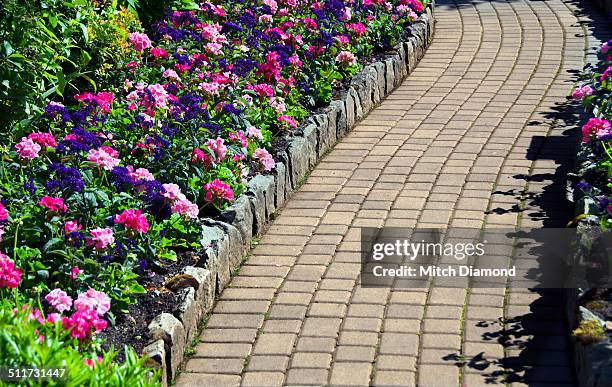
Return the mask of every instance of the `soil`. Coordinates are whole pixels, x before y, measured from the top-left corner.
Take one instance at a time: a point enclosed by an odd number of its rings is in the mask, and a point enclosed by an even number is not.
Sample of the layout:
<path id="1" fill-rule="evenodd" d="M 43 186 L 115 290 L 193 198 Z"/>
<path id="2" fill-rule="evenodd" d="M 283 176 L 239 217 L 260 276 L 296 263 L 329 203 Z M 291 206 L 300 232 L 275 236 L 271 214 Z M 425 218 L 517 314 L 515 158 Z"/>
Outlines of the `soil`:
<path id="1" fill-rule="evenodd" d="M 176 261 L 162 268 L 156 268 L 157 272 L 149 271 L 140 277 L 139 283 L 148 290 L 146 294 L 137 295 L 135 303 L 130 305 L 128 314 L 116 316 L 115 324 L 98 335 L 105 341 L 105 348 L 112 346 L 119 352 L 117 361 L 124 361 L 123 346 L 127 345 L 132 346 L 138 353 L 142 353 L 143 348 L 149 343 L 148 324 L 158 315 L 164 312 L 174 314 L 180 301 L 177 294 L 164 287 L 167 279 L 182 272 L 183 267 L 196 264 L 200 258 L 193 252 L 182 252 Z"/>

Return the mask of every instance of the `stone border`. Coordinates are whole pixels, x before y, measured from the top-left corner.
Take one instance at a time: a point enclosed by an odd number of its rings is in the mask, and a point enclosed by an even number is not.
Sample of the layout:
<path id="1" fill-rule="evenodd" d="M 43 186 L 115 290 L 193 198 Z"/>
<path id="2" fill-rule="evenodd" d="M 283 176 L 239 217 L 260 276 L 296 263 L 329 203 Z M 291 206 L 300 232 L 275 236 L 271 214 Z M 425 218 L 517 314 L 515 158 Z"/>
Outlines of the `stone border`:
<path id="1" fill-rule="evenodd" d="M 275 211 L 281 208 L 308 173 L 337 141 L 344 136 L 410 74 L 424 54 L 434 34 L 434 12 L 435 0 L 430 0 L 425 12 L 410 27 L 411 36 L 407 40 L 396 45 L 393 53 L 385 55 L 384 59 L 366 66 L 354 76 L 348 88 L 321 113 L 313 115 L 301 128 L 288 135 L 288 149 L 277 154 L 277 163 L 273 174 L 256 176 L 248 182 L 248 190 L 216 219 L 205 219 L 201 239 L 207 258 L 201 260 L 205 267 L 186 266 L 182 273 L 194 277 L 193 285 L 180 290 L 182 300 L 176 314 L 161 313 L 148 326 L 153 341 L 143 349 L 143 355 L 148 355 L 147 366 L 162 369 L 164 386 L 175 377 L 184 357 L 184 352 L 198 333 L 198 324 L 212 309 L 216 297 L 229 282 L 233 271 L 239 267 L 250 248 L 251 238 L 262 234 Z"/>

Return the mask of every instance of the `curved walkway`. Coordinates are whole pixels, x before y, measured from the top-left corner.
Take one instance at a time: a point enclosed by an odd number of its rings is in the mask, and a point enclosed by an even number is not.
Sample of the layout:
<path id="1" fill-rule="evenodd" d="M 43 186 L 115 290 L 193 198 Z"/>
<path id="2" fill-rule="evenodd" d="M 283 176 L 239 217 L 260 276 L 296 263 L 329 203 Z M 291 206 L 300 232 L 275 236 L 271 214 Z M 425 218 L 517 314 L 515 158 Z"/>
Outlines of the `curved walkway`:
<path id="1" fill-rule="evenodd" d="M 481 227 L 483 223 L 505 227 L 563 227 L 570 214 L 563 201 L 563 177 L 571 168 L 575 137 L 566 127 L 576 124 L 575 117 L 560 115 L 575 80 L 575 71 L 583 68 L 585 49 L 596 41 L 577 20 L 576 5 L 559 0 L 537 1 L 465 1 L 441 0 L 436 7 L 437 29 L 434 40 L 415 72 L 327 155 L 283 209 L 230 286 L 222 293 L 193 356 L 178 380 L 178 386 L 261 385 L 405 385 L 436 386 L 550 383 L 555 386 L 572 385 L 574 380 L 559 292 L 530 293 L 526 290 L 445 288 L 436 286 L 420 289 L 368 289 L 359 287 L 359 226 L 438 227 Z"/>

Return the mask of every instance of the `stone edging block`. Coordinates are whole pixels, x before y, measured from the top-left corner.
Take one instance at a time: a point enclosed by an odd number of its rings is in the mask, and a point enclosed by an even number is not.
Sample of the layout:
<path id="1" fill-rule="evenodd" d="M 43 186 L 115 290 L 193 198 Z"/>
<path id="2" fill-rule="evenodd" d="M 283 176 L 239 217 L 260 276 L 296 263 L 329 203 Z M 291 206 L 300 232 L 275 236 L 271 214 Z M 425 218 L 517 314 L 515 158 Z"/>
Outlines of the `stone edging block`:
<path id="1" fill-rule="evenodd" d="M 402 82 L 405 77 L 414 70 L 418 61 L 422 58 L 434 32 L 434 1 L 431 1 L 426 10 L 415 23 L 410 26 L 410 38 L 395 46 L 395 53 L 386 56 L 384 60 L 367 65 L 352 78 L 349 88 L 341 93 L 341 98 L 333 101 L 320 113 L 314 115 L 299 129 L 287 138 L 289 144 L 287 150 L 276 155 L 276 167 L 272 174 L 255 176 L 247 183 L 248 191 L 239 197 L 222 213 L 218 220 L 208 219 L 204 220 L 201 243 L 206 246 L 205 255 L 200 261 L 205 267 L 186 267 L 182 273 L 193 277 L 198 285 L 181 289 L 178 294 L 181 301 L 174 315 L 167 313 L 160 314 L 148 325 L 152 341 L 142 352 L 149 357 L 146 364 L 162 370 L 164 386 L 173 379 L 184 359 L 184 351 L 197 334 L 199 320 L 212 310 L 215 298 L 230 281 L 231 273 L 241 265 L 242 259 L 248 251 L 252 237 L 262 234 L 275 211 L 280 209 L 323 155 Z"/>

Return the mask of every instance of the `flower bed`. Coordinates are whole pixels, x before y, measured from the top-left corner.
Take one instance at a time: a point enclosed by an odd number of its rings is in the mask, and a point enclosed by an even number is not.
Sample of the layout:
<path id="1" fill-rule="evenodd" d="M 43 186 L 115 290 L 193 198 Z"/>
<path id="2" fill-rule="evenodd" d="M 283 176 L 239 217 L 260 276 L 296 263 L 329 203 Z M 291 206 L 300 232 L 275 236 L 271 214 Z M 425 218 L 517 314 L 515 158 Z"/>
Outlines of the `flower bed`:
<path id="1" fill-rule="evenodd" d="M 574 91 L 572 95 L 575 100 L 581 100 L 588 117 L 582 128 L 582 140 L 578 154 L 578 170 L 575 175 L 578 179 L 574 193 L 574 200 L 576 204 L 576 221 L 579 238 L 578 255 L 588 266 L 586 275 L 590 280 L 592 288 L 574 289 L 567 289 L 567 313 L 570 323 L 573 328 L 576 369 L 580 386 L 602 386 L 612 384 L 612 374 L 609 370 L 612 365 L 612 299 L 610 291 L 608 278 L 609 257 L 598 258 L 594 247 L 609 241 L 609 235 L 612 224 L 612 109 L 612 39 L 602 45 L 599 54 L 599 62 L 588 67 L 583 82 Z M 603 286 L 596 286 L 598 276 L 602 281 Z"/>
<path id="2" fill-rule="evenodd" d="M 409 27 L 426 8 L 417 0 L 345 2 L 337 0 L 320 1 L 204 2 L 198 10 L 171 12 L 166 19 L 155 24 L 151 36 L 137 31 L 127 36 L 132 47 L 115 69 L 121 83 L 105 91 L 84 91 L 75 95 L 76 104 L 50 103 L 28 132 L 22 133 L 4 147 L 0 168 L 0 234 L 1 294 L 4 299 L 16 297 L 43 320 L 38 323 L 56 328 L 57 339 L 69 346 L 102 353 L 102 344 L 95 334 L 110 326 L 102 335 L 114 345 L 128 343 L 140 350 L 149 341 L 146 334 L 166 340 L 161 349 L 172 349 L 172 371 L 183 354 L 180 346 L 169 345 L 168 324 L 192 337 L 201 314 L 208 307 L 217 284 L 224 286 L 249 242 L 321 154 L 403 78 L 423 52 L 429 36 L 423 21 L 409 44 L 401 43 Z M 180 310 L 190 297 L 201 304 L 197 310 Z M 298 128 L 313 112 L 331 103 L 329 108 Z M 180 317 L 179 328 L 169 316 L 156 315 L 164 310 Z M 384 58 L 370 66 L 355 58 Z M 392 49 L 398 50 L 390 57 L 381 56 Z M 205 219 L 216 216 L 227 223 Z M 62 341 L 66 332 L 74 341 Z"/>

